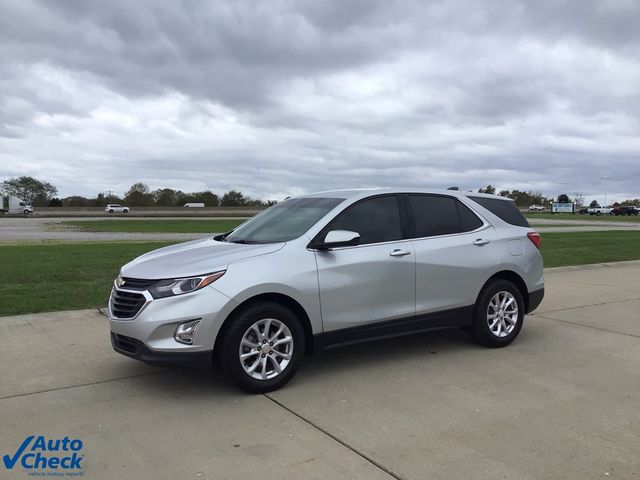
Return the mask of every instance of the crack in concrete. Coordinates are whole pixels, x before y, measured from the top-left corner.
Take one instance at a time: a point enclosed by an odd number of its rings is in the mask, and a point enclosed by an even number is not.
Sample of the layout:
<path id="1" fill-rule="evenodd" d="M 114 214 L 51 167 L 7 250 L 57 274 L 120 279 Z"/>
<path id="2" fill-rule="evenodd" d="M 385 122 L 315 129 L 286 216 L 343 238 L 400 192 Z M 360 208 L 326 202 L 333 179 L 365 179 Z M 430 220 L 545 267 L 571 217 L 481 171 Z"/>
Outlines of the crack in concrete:
<path id="1" fill-rule="evenodd" d="M 635 338 L 640 338 L 640 335 L 629 333 L 622 332 L 598 327 L 591 325 L 581 323 L 567 320 L 563 320 L 555 318 L 547 317 L 543 315 L 537 315 L 537 317 L 549 320 L 568 324 L 592 329 L 609 333 L 618 334 L 618 335 L 627 336 Z"/>
<path id="2" fill-rule="evenodd" d="M 81 387 L 97 385 L 123 380 L 143 377 L 153 375 L 155 375 L 166 372 L 168 370 L 161 370 L 137 375 L 133 375 L 92 382 L 73 385 L 69 385 L 36 391 L 0 397 L 0 401 L 16 398 L 25 397 L 33 395 L 76 388 Z"/>
<path id="3" fill-rule="evenodd" d="M 268 394 L 264 394 L 265 397 L 288 412 L 301 420 L 310 426 L 332 439 L 346 448 L 366 461 L 396 480 L 404 480 L 402 477 L 348 443 L 305 417 Z"/>
<path id="4" fill-rule="evenodd" d="M 568 311 L 573 310 L 577 310 L 599 306 L 601 306 L 616 303 L 636 301 L 640 301 L 640 297 L 632 298 L 613 301 L 603 302 L 585 305 L 582 305 L 573 307 L 569 307 L 552 310 L 545 311 L 541 313 L 533 313 L 529 315 L 533 316 L 541 316 L 547 314 Z"/>

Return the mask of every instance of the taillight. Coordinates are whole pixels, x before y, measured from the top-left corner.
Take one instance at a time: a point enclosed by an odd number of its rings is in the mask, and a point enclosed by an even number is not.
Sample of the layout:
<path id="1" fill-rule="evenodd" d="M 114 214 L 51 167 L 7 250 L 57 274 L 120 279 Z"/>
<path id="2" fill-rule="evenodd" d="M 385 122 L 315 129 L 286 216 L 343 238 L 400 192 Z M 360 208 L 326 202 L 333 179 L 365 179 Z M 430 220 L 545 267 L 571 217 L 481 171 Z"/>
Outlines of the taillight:
<path id="1" fill-rule="evenodd" d="M 542 241 L 540 234 L 536 232 L 530 232 L 526 234 L 528 235 L 527 236 L 532 243 L 533 243 L 535 247 L 539 249 L 541 245 Z"/>

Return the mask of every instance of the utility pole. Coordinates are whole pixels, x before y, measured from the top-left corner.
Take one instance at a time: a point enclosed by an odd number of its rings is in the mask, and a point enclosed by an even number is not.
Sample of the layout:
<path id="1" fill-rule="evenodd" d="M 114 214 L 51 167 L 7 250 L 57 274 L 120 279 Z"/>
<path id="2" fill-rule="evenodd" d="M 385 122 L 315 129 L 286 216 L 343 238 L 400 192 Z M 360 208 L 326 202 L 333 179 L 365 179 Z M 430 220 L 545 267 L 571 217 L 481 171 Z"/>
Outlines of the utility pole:
<path id="1" fill-rule="evenodd" d="M 602 206 L 606 207 L 608 206 L 607 199 L 607 185 L 606 181 L 610 179 L 610 177 L 606 176 L 608 177 L 601 177 L 602 183 L 604 187 L 604 205 Z"/>

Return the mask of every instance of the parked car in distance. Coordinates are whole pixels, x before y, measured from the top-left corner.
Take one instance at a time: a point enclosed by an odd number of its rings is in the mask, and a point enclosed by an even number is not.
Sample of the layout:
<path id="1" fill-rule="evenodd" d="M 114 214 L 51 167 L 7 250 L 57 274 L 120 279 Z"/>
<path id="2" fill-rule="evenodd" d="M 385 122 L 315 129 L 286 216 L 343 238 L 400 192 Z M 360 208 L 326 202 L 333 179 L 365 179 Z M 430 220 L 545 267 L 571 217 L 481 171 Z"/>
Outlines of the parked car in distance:
<path id="1" fill-rule="evenodd" d="M 534 204 L 529 206 L 529 211 L 544 211 L 545 209 L 545 207 L 543 206 Z"/>
<path id="2" fill-rule="evenodd" d="M 108 204 L 105 208 L 105 212 L 112 214 L 115 213 L 121 213 L 125 214 L 129 212 L 129 207 L 118 205 L 120 204 Z"/>
<path id="3" fill-rule="evenodd" d="M 246 391 L 257 393 L 277 389 L 292 378 L 305 355 L 330 348 L 448 327 L 466 329 L 477 342 L 488 347 L 505 347 L 515 340 L 523 325 L 525 314 L 537 308 L 544 296 L 543 262 L 539 250 L 541 240 L 511 199 L 462 191 L 369 189 L 332 191 L 289 198 L 265 210 L 232 231 L 217 236 L 166 247 L 144 254 L 123 266 L 113 285 L 108 305 L 112 346 L 117 352 L 152 365 L 183 364 L 218 364 L 228 379 Z"/>
<path id="4" fill-rule="evenodd" d="M 205 203 L 191 202 L 189 203 L 184 204 L 183 208 L 203 208 L 205 207 Z"/>
<path id="5" fill-rule="evenodd" d="M 599 207 L 589 207 L 587 211 L 591 215 L 608 215 L 612 214 L 612 207 L 606 206 L 600 207 L 602 206 L 597 206 Z"/>
<path id="6" fill-rule="evenodd" d="M 637 208 L 633 206 L 617 206 L 619 207 L 614 207 L 611 212 L 611 214 L 616 216 L 631 215 L 638 215 L 638 212 L 639 213 Z"/>
<path id="7" fill-rule="evenodd" d="M 33 213 L 33 209 L 32 205 L 28 204 L 23 200 L 15 196 L 9 195 L 0 195 L 0 214 L 22 214 L 26 216 Z"/>

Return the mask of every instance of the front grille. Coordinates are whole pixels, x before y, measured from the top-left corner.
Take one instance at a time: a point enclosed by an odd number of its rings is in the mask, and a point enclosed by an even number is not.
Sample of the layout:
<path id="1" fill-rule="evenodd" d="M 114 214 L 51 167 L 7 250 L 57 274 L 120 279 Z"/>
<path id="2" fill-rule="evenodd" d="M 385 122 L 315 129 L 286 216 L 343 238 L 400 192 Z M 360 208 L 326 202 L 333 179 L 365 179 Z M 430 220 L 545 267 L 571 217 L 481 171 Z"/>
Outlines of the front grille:
<path id="1" fill-rule="evenodd" d="M 128 289 L 137 290 L 146 290 L 152 286 L 152 285 L 158 281 L 154 280 L 138 279 L 134 278 L 124 277 L 122 279 L 124 283 L 121 286 Z"/>
<path id="2" fill-rule="evenodd" d="M 141 343 L 139 340 L 127 336 L 111 333 L 112 341 L 113 345 L 118 349 L 134 354 L 139 350 Z"/>
<path id="3" fill-rule="evenodd" d="M 141 294 L 113 289 L 111 297 L 110 307 L 112 315 L 117 318 L 127 319 L 134 318 L 146 302 L 146 298 Z"/>

